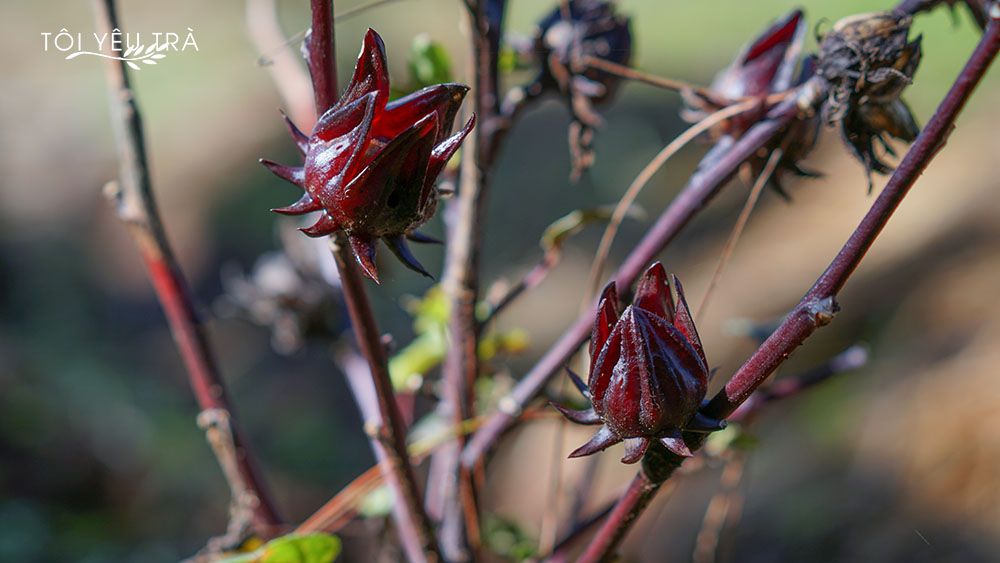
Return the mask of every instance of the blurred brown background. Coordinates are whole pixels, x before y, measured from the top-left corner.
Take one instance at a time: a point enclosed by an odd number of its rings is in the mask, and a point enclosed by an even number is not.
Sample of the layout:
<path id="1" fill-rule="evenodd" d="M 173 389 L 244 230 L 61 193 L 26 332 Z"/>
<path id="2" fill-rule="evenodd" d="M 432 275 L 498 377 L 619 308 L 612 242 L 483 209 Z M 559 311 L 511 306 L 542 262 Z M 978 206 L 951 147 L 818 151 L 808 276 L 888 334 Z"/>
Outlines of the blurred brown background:
<path id="1" fill-rule="evenodd" d="M 92 31 L 88 2 L 6 0 L 0 10 L 0 233 L 0 561 L 170 561 L 189 555 L 225 526 L 227 490 L 194 419 L 195 408 L 169 334 L 131 243 L 99 194 L 101 186 L 117 174 L 101 63 L 94 57 L 65 61 L 57 51 L 43 52 L 41 32 Z M 927 171 L 840 298 L 843 311 L 787 364 L 783 374 L 807 368 L 859 340 L 873 350 L 869 366 L 770 410 L 752 430 L 761 442 L 748 455 L 743 516 L 736 530 L 724 532 L 722 554 L 735 561 L 994 561 L 1000 542 L 1000 317 L 995 295 L 1000 283 L 1000 139 L 995 114 L 1000 75 L 994 70 L 969 105 L 948 145 Z M 212 304 L 222 293 L 219 270 L 228 262 L 249 268 L 259 254 L 278 248 L 272 207 L 292 201 L 295 191 L 274 180 L 254 161 L 260 156 L 293 161 L 277 110 L 282 103 L 246 32 L 244 2 L 123 0 L 118 5 L 127 31 L 194 31 L 200 51 L 175 54 L 133 76 L 145 119 L 155 187 L 168 230 L 201 303 Z M 237 319 L 214 318 L 209 308 L 211 334 L 240 412 L 288 518 L 299 521 L 373 462 L 354 407 L 323 342 L 313 342 L 287 358 L 271 351 L 268 331 Z M 630 83 L 609 109 L 597 140 L 597 164 L 579 184 L 569 185 L 565 109 L 554 99 L 525 112 L 500 160 L 487 228 L 485 279 L 516 278 L 537 260 L 537 238 L 552 220 L 574 209 L 614 202 L 643 165 L 681 129 L 677 95 Z M 827 130 L 808 165 L 827 174 L 823 179 L 792 182 L 792 205 L 766 192 L 699 327 L 710 359 L 724 378 L 752 351 L 753 343 L 727 330 L 735 318 L 769 322 L 790 308 L 838 249 L 870 203 L 861 166 L 848 156 L 833 131 Z M 637 67 L 705 84 L 759 28 L 796 4 L 780 0 L 750 2 L 621 0 L 619 9 L 633 16 Z M 588 429 L 568 428 L 564 441 L 556 442 L 557 423 L 545 419 L 509 436 L 488 471 L 487 510 L 517 524 L 531 542 L 550 498 L 547 476 L 554 446 L 567 453 L 586 438 Z M 374 27 L 386 38 L 394 83 L 408 81 L 404 59 L 414 36 L 424 32 L 447 47 L 459 74 L 463 66 L 462 10 L 458 0 L 400 0 L 337 24 L 340 70 L 345 79 L 365 28 Z M 571 242 L 563 261 L 542 287 L 509 310 L 500 324 L 528 330 L 531 350 L 509 365 L 514 376 L 523 372 L 576 314 L 600 231 L 592 227 Z M 623 550 L 630 560 L 689 560 L 708 500 L 719 485 L 719 466 L 682 478 L 675 493 L 646 512 Z M 924 33 L 924 60 L 906 94 L 919 120 L 926 120 L 971 50 L 978 33 L 965 15 L 940 11 L 919 20 L 914 31 Z M 698 303 L 747 189 L 735 184 L 661 257 Z M 431 284 L 386 259 L 384 285 L 372 292 L 383 328 L 405 345 L 413 333 L 399 297 L 423 292 Z M 652 215 L 662 209 L 686 178 L 705 147 L 693 145 L 671 162 L 646 189 L 639 202 Z M 597 490 L 587 508 L 599 508 L 632 474 L 613 451 L 601 457 Z M 882 0 L 805 2 L 811 24 L 887 6 Z M 510 0 L 509 30 L 526 34 L 552 1 Z M 306 1 L 278 0 L 284 31 L 290 36 L 307 26 Z M 615 246 L 614 262 L 640 237 L 648 222 L 627 221 Z M 441 250 L 425 247 L 418 256 L 433 272 L 440 269 Z M 564 482 L 571 485 L 584 464 L 566 461 Z M 504 77 L 508 86 L 529 79 L 530 71 Z M 343 0 L 337 10 L 362 3 Z M 439 217 L 428 230 L 441 233 Z"/>

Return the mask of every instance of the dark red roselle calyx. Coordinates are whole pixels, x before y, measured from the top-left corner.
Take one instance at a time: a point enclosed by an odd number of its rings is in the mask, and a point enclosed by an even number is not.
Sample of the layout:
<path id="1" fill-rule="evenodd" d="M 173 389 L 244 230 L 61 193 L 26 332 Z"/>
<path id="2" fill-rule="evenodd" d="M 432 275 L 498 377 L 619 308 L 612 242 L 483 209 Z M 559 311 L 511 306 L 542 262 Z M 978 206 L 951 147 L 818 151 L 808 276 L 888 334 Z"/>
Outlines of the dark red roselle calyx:
<path id="1" fill-rule="evenodd" d="M 716 144 L 703 161 L 702 167 L 712 166 L 745 131 L 766 115 L 769 105 L 765 100 L 773 94 L 780 94 L 804 83 L 813 76 L 813 58 L 802 56 L 806 25 L 802 10 L 793 10 L 777 20 L 752 41 L 743 47 L 730 65 L 716 76 L 709 90 L 710 95 L 693 91 L 684 92 L 684 98 L 688 107 L 681 115 L 690 122 L 696 122 L 729 105 L 750 98 L 760 99 L 759 105 L 753 109 L 724 120 L 711 131 L 711 138 Z M 769 180 L 771 187 L 785 199 L 790 198 L 781 183 L 782 173 L 789 172 L 799 176 L 814 177 L 819 175 L 803 168 L 798 163 L 808 155 L 814 147 L 818 136 L 820 120 L 816 112 L 805 112 L 794 120 L 759 154 L 748 160 L 747 165 L 754 176 L 760 174 L 773 150 L 781 149 L 781 156 Z"/>
<path id="2" fill-rule="evenodd" d="M 305 135 L 286 117 L 288 127 L 305 159 L 304 167 L 290 167 L 264 160 L 260 161 L 278 176 L 304 189 L 305 193 L 295 204 L 272 211 L 295 216 L 316 211 L 323 212 L 316 223 L 301 230 L 309 236 L 318 237 L 342 231 L 346 234 L 353 252 L 366 275 L 379 282 L 375 261 L 377 240 L 381 238 L 408 268 L 430 277 L 409 250 L 406 241 L 436 242 L 415 231 L 432 216 L 436 208 L 438 193 L 434 185 L 436 178 L 475 124 L 474 115 L 458 133 L 448 136 L 468 87 L 461 84 L 441 84 L 428 87 L 394 101 L 389 102 L 389 78 L 383 41 L 374 30 L 369 28 L 351 81 L 338 103 L 319 118 L 310 136 Z"/>
<path id="3" fill-rule="evenodd" d="M 735 101 L 747 98 L 761 98 L 788 90 L 795 85 L 801 58 L 807 23 L 801 10 L 793 10 L 772 24 L 752 41 L 743 46 L 730 65 L 716 76 L 709 89 L 714 98 L 695 91 L 684 91 L 684 98 L 689 107 L 684 113 L 685 120 L 695 122 Z M 730 133 L 738 136 L 762 117 L 767 108 L 762 103 L 758 111 L 740 114 L 723 122 L 716 130 L 716 134 Z"/>
<path id="4" fill-rule="evenodd" d="M 682 431 L 705 432 L 720 429 L 722 424 L 705 418 L 697 412 L 707 391 L 710 374 L 699 337 L 679 281 L 672 276 L 672 283 L 678 295 L 674 301 L 664 267 L 657 262 L 640 278 L 633 303 L 621 312 L 614 282 L 605 288 L 600 300 L 590 343 L 591 368 L 587 385 L 571 374 L 581 391 L 591 400 L 592 408 L 580 412 L 555 405 L 568 419 L 581 424 L 602 425 L 597 433 L 585 444 L 571 453 L 570 458 L 591 455 L 624 440 L 626 451 L 622 463 L 638 462 L 654 440 L 678 456 L 692 455 L 682 437 Z"/>

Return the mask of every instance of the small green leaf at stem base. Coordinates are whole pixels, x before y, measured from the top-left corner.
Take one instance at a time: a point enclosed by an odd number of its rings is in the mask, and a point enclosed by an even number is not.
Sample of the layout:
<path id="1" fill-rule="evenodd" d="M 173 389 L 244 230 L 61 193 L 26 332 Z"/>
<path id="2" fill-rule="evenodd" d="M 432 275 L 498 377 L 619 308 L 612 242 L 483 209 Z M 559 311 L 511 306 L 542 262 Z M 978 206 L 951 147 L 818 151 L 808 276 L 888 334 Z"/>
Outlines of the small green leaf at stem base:
<path id="1" fill-rule="evenodd" d="M 335 560 L 340 553 L 342 548 L 341 541 L 337 536 L 321 533 L 304 535 L 292 534 L 273 539 L 252 553 L 225 556 L 217 560 L 222 563 L 329 563 Z"/>

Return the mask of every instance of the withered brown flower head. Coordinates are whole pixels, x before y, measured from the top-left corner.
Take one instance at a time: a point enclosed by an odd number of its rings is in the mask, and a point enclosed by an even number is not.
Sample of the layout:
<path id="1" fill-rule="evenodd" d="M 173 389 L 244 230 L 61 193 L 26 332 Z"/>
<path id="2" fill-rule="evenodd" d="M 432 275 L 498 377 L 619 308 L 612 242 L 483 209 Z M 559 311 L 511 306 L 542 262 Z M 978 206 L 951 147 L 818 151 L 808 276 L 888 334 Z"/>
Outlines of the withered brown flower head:
<path id="1" fill-rule="evenodd" d="M 506 114 L 512 106 L 548 93 L 556 93 L 566 100 L 573 120 L 570 127 L 569 138 L 573 169 L 571 176 L 574 180 L 594 162 L 594 155 L 592 147 L 594 131 L 604 122 L 594 108 L 613 97 L 621 81 L 619 77 L 598 69 L 588 67 L 581 62 L 588 56 L 626 66 L 632 56 L 632 37 L 629 18 L 616 12 L 614 3 L 603 0 L 570 0 L 565 5 L 556 7 L 538 22 L 535 34 L 533 50 L 539 61 L 539 73 L 531 83 L 512 91 L 504 102 Z"/>
<path id="2" fill-rule="evenodd" d="M 876 140 L 887 154 L 895 155 L 887 136 L 911 143 L 920 131 L 909 108 L 899 95 L 911 81 L 921 58 L 920 37 L 910 41 L 908 36 L 913 17 L 889 12 L 879 12 L 849 17 L 840 21 L 822 38 L 817 73 L 830 84 L 830 94 L 823 107 L 823 115 L 828 123 L 839 126 L 844 141 L 866 168 L 871 190 L 871 171 L 886 174 L 892 169 L 875 152 Z"/>

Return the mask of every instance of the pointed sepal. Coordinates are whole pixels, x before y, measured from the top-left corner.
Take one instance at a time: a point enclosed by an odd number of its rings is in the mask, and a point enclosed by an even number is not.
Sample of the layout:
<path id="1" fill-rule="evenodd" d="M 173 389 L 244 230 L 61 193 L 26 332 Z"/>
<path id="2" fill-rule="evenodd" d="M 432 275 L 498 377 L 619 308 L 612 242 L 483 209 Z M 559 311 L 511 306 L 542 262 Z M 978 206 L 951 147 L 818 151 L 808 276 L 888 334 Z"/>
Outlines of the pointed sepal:
<path id="1" fill-rule="evenodd" d="M 650 445 L 650 439 L 642 437 L 638 438 L 629 438 L 624 440 L 625 450 L 625 455 L 622 457 L 621 462 L 627 464 L 633 464 L 641 460 Z"/>
<path id="2" fill-rule="evenodd" d="M 270 210 L 276 213 L 287 215 L 300 215 L 311 212 L 322 210 L 322 205 L 317 201 L 306 191 L 299 200 L 288 206 Z"/>
<path id="3" fill-rule="evenodd" d="M 476 116 L 474 113 L 465 125 L 461 130 L 437 144 L 432 151 L 425 178 L 425 189 L 429 189 L 434 183 L 447 163 L 458 149 L 466 137 L 474 128 L 476 121 Z"/>
<path id="4" fill-rule="evenodd" d="M 308 152 L 309 140 L 308 136 L 300 130 L 283 110 L 280 111 L 290 135 L 298 148 L 301 154 L 304 155 Z"/>
<path id="5" fill-rule="evenodd" d="M 325 212 L 311 227 L 302 228 L 299 230 L 308 236 L 315 238 L 325 236 L 336 232 L 340 227 L 336 221 L 327 214 Z"/>
<path id="6" fill-rule="evenodd" d="M 702 344 L 695 325 L 693 316 L 687 303 L 680 280 L 675 276 L 671 276 L 671 282 L 674 287 L 677 294 L 676 307 L 674 323 L 675 327 L 685 336 L 697 353 L 707 374 L 708 366 L 707 361 Z"/>
<path id="7" fill-rule="evenodd" d="M 375 263 L 376 257 L 376 239 L 359 235 L 349 235 L 348 239 L 352 250 L 358 262 L 366 276 L 373 280 L 376 284 L 380 284 L 380 281 Z"/>
<path id="8" fill-rule="evenodd" d="M 598 303 L 598 310 L 592 330 L 589 350 L 592 361 L 596 360 L 598 354 L 602 349 L 619 317 L 619 301 L 615 282 L 611 281 L 605 286 Z"/>
<path id="9" fill-rule="evenodd" d="M 600 418 L 592 408 L 584 410 L 576 410 L 565 407 L 556 403 L 552 402 L 551 405 L 555 408 L 567 419 L 575 423 L 585 425 L 595 425 L 603 423 Z"/>
<path id="10" fill-rule="evenodd" d="M 403 236 L 396 236 L 386 239 L 386 241 L 390 249 L 403 264 L 408 268 L 429 278 L 433 279 L 433 277 L 420 263 L 414 256 L 407 245 L 406 240 Z"/>
<path id="11" fill-rule="evenodd" d="M 442 245 L 445 243 L 441 240 L 418 231 L 412 231 L 406 234 L 406 238 L 411 241 L 422 244 L 431 244 Z"/>
<path id="12" fill-rule="evenodd" d="M 622 438 L 613 433 L 607 426 L 601 426 L 597 433 L 585 444 L 572 452 L 568 457 L 573 458 L 587 456 L 601 451 L 621 441 Z"/>
<path id="13" fill-rule="evenodd" d="M 379 109 L 384 108 L 389 96 L 389 77 L 384 43 L 378 33 L 369 28 L 364 38 L 362 48 L 357 61 L 352 79 L 341 98 L 340 105 L 348 104 L 370 93 L 376 93 Z"/>
<path id="14" fill-rule="evenodd" d="M 708 433 L 720 431 L 726 428 L 727 424 L 725 420 L 711 419 L 698 411 L 687 424 L 683 430 L 698 433 Z"/>
<path id="15" fill-rule="evenodd" d="M 590 399 L 590 394 L 589 390 L 587 386 L 580 377 L 580 376 L 568 367 L 565 368 L 565 369 L 574 385 L 583 396 Z"/>
<path id="16" fill-rule="evenodd" d="M 274 174 L 280 178 L 304 189 L 305 177 L 305 173 L 303 167 L 294 167 L 283 165 L 263 158 L 258 161 Z"/>
<path id="17" fill-rule="evenodd" d="M 645 272 L 638 283 L 632 305 L 655 314 L 665 319 L 669 322 L 674 319 L 674 306 L 671 296 L 668 281 L 668 276 L 661 262 L 656 262 Z"/>
<path id="18" fill-rule="evenodd" d="M 385 113 L 380 116 L 375 135 L 384 136 L 394 136 L 430 113 L 437 113 L 441 128 L 437 142 L 441 142 L 451 129 L 460 107 L 469 87 L 463 84 L 447 83 L 427 87 L 395 100 L 387 104 Z"/>
<path id="19" fill-rule="evenodd" d="M 693 454 L 685 443 L 679 430 L 676 430 L 666 436 L 659 438 L 659 441 L 666 449 L 675 454 L 682 457 L 692 457 Z"/>

